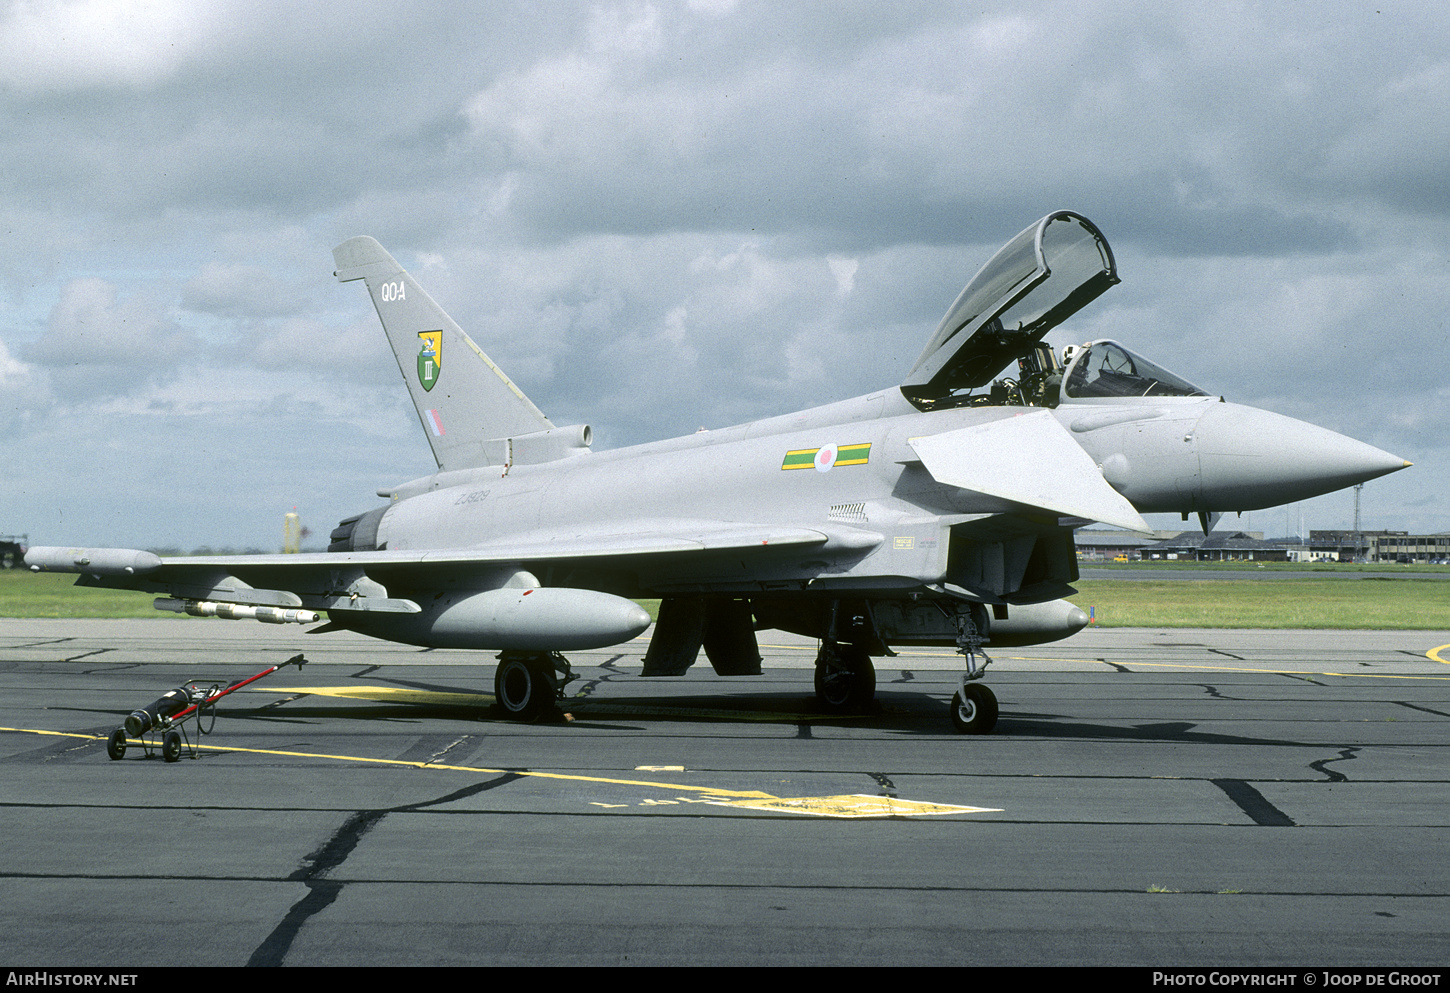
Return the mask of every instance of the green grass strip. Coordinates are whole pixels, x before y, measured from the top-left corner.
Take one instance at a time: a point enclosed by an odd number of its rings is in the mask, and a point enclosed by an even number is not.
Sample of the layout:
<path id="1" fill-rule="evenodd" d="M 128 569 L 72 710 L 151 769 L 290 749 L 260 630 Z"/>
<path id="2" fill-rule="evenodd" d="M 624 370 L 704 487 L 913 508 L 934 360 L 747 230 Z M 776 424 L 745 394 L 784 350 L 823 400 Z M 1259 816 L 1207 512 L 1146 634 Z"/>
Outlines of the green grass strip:
<path id="1" fill-rule="evenodd" d="M 1373 629 L 1450 630 L 1450 582 L 1422 579 L 1323 579 L 1293 580 L 1081 580 L 1074 584 L 1080 593 L 1070 599 L 1085 610 L 1092 606 L 1096 625 L 1104 627 L 1220 627 L 1286 629 Z"/>

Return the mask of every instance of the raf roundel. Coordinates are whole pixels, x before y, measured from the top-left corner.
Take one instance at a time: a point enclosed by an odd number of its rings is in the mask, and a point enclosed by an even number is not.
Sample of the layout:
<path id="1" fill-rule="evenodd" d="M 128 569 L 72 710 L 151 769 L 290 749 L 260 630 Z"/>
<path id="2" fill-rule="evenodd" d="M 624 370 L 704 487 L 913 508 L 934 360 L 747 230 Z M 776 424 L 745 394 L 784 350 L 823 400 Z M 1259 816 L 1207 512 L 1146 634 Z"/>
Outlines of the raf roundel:
<path id="1" fill-rule="evenodd" d="M 828 471 L 835 465 L 837 457 L 837 445 L 831 444 L 822 447 L 815 455 L 814 464 L 816 470 L 823 473 Z"/>

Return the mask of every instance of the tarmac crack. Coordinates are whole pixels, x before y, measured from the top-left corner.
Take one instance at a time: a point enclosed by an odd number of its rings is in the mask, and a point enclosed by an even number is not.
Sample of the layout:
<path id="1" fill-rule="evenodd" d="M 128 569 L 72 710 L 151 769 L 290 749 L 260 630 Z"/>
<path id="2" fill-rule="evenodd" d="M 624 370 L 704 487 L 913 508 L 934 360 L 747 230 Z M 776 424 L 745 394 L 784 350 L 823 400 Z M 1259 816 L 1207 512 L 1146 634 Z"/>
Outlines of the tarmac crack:
<path id="1" fill-rule="evenodd" d="M 307 697 L 312 694 L 306 693 L 300 693 L 291 695 L 254 708 L 258 712 L 274 709 Z"/>
<path id="2" fill-rule="evenodd" d="M 82 670 L 80 674 L 87 675 L 93 675 L 99 673 L 114 673 L 133 669 L 140 668 L 141 663 L 114 663 L 104 667 Z"/>
<path id="3" fill-rule="evenodd" d="M 1309 767 L 1325 776 L 1327 782 L 1348 782 L 1348 778 L 1341 773 L 1327 768 L 1329 763 L 1334 762 L 1353 760 L 1360 749 L 1354 745 L 1343 749 L 1336 758 L 1325 759 L 1310 763 Z"/>
<path id="4" fill-rule="evenodd" d="M 1211 783 L 1223 791 L 1256 825 L 1292 827 L 1296 826 L 1295 822 L 1286 814 L 1265 798 L 1259 791 L 1245 780 L 1237 779 L 1211 779 Z"/>
<path id="5" fill-rule="evenodd" d="M 436 763 L 451 751 L 460 745 L 472 739 L 473 735 L 463 735 L 436 752 L 428 759 L 432 763 Z"/>
<path id="6" fill-rule="evenodd" d="M 1450 717 L 1450 713 L 1444 711 L 1409 703 L 1405 701 L 1391 701 L 1395 704 L 1406 708 L 1439 716 L 1446 717 Z"/>
<path id="7" fill-rule="evenodd" d="M 307 888 L 307 894 L 291 907 L 283 919 L 253 952 L 247 966 L 281 966 L 296 937 L 311 918 L 331 905 L 341 894 L 347 883 L 329 878 L 331 873 L 342 866 L 364 837 L 390 813 L 408 813 L 459 800 L 506 784 L 523 777 L 518 773 L 506 773 L 493 779 L 462 788 L 432 800 L 389 808 L 377 808 L 358 811 L 351 815 L 327 841 L 303 858 L 301 866 L 287 877 L 288 881 L 301 881 Z"/>
<path id="8" fill-rule="evenodd" d="M 629 675 L 626 671 L 620 668 L 616 663 L 625 656 L 616 655 L 600 663 L 598 667 L 607 670 L 605 675 L 583 681 L 573 693 L 572 698 L 576 700 L 591 696 L 597 687 L 604 684 Z"/>

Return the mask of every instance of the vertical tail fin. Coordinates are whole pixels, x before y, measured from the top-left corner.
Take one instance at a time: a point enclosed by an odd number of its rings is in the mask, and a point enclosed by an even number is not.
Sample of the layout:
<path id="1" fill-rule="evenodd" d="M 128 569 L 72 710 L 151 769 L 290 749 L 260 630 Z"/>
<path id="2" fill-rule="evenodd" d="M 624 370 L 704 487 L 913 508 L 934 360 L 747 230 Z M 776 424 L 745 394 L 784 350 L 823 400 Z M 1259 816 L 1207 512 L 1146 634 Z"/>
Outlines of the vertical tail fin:
<path id="1" fill-rule="evenodd" d="M 485 442 L 551 430 L 554 426 L 374 238 L 359 235 L 334 248 L 338 281 L 364 280 L 392 348 L 440 470 L 466 469 L 491 463 Z"/>

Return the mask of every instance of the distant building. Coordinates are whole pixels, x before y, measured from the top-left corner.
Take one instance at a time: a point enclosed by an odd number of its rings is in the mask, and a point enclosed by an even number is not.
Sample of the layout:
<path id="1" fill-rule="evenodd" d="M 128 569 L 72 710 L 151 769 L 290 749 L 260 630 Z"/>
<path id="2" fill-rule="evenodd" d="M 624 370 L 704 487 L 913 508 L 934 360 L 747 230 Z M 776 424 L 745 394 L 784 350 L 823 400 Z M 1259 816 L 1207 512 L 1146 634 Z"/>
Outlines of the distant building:
<path id="1" fill-rule="evenodd" d="M 1281 562 L 1289 560 L 1288 550 L 1282 542 L 1265 541 L 1261 532 L 1211 532 L 1206 536 L 1199 531 L 1187 531 L 1165 540 L 1146 545 L 1139 550 L 1140 559 L 1171 559 L 1204 562 L 1209 561 L 1250 561 Z"/>
<path id="2" fill-rule="evenodd" d="M 1212 532 L 1206 537 L 1199 531 L 1156 531 L 1151 537 L 1127 531 L 1084 528 L 1074 533 L 1079 559 L 1083 561 L 1143 560 L 1345 562 L 1450 564 L 1450 532 L 1423 534 L 1384 530 L 1355 532 L 1348 530 L 1311 530 L 1308 540 L 1297 537 L 1264 540 L 1262 532 Z"/>
<path id="3" fill-rule="evenodd" d="M 1338 561 L 1359 561 L 1389 563 L 1444 563 L 1450 560 L 1450 532 L 1426 534 L 1413 534 L 1403 531 L 1375 530 L 1356 533 L 1352 531 L 1333 530 L 1329 531 L 1310 531 L 1310 549 L 1336 555 Z"/>
<path id="4" fill-rule="evenodd" d="M 1314 556 L 1340 562 L 1369 561 L 1374 537 L 1392 534 L 1387 531 L 1362 531 L 1357 534 L 1351 530 L 1310 530 L 1309 549 Z"/>
<path id="5" fill-rule="evenodd" d="M 12 568 L 19 567 L 23 562 L 23 558 L 27 547 L 28 535 L 0 535 L 0 568 Z"/>
<path id="6" fill-rule="evenodd" d="M 1406 533 L 1390 533 L 1375 539 L 1372 549 L 1374 560 L 1380 562 L 1425 563 L 1450 564 L 1450 532 L 1414 535 Z"/>

